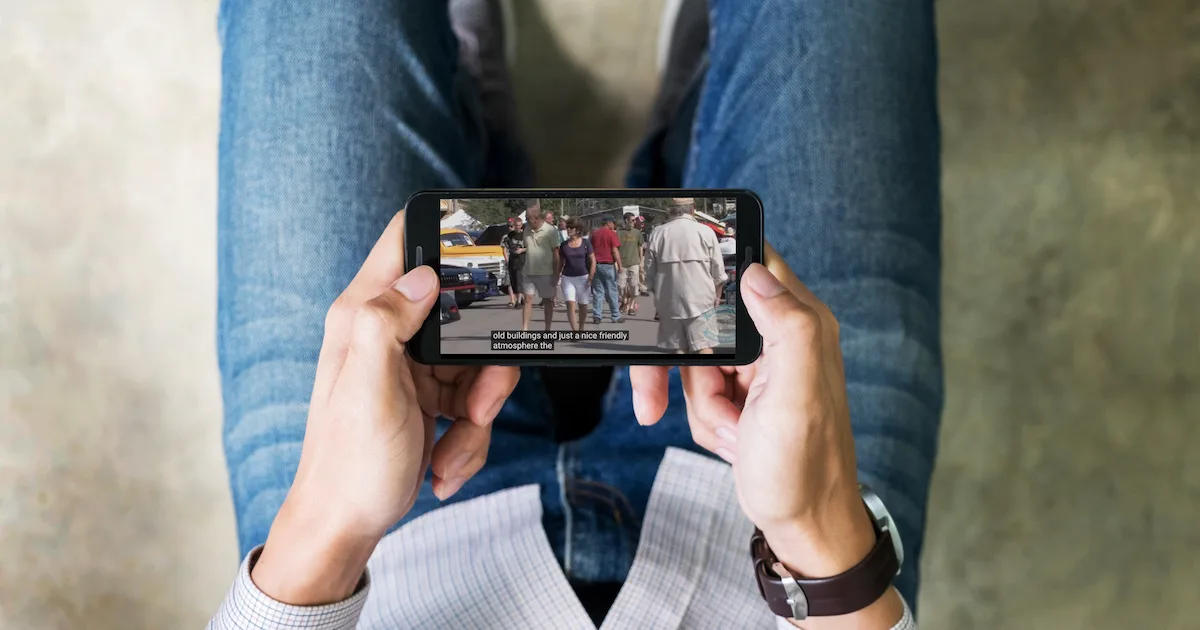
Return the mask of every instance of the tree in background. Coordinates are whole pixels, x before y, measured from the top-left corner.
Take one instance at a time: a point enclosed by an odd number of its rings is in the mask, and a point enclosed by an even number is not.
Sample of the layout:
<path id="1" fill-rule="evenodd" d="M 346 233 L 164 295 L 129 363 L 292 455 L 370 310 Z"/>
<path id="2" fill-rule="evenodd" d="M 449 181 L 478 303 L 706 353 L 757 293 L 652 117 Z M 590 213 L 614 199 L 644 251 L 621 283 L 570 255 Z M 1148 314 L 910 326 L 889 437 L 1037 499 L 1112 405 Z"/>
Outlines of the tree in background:
<path id="1" fill-rule="evenodd" d="M 460 201 L 460 207 L 471 217 L 485 226 L 506 223 L 509 218 L 516 216 L 525 210 L 523 199 L 470 199 Z"/>

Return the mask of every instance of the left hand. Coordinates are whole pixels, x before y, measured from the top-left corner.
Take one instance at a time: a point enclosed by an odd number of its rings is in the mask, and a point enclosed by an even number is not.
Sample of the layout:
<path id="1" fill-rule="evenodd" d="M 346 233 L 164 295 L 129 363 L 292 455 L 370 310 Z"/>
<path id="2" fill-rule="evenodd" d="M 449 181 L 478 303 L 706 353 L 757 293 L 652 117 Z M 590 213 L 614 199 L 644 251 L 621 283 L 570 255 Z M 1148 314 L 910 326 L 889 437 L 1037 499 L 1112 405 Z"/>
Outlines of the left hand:
<path id="1" fill-rule="evenodd" d="M 404 348 L 438 300 L 438 277 L 425 265 L 405 274 L 402 249 L 404 216 L 396 214 L 358 273 L 327 313 L 323 345 L 319 353 L 298 471 L 274 522 L 251 577 L 264 593 L 288 604 L 311 605 L 338 601 L 351 594 L 375 545 L 413 506 L 428 468 L 433 470 L 433 492 L 444 500 L 480 469 L 487 455 L 492 421 L 520 377 L 515 367 L 433 368 L 413 363 Z M 435 418 L 440 414 L 455 421 L 435 444 Z"/>
<path id="2" fill-rule="evenodd" d="M 808 577 L 827 577 L 843 572 L 864 558 L 874 543 L 875 534 L 858 492 L 855 458 L 837 324 L 831 312 L 792 273 L 769 245 L 766 250 L 766 266 L 751 265 L 741 279 L 743 300 L 763 339 L 763 353 L 755 363 L 740 367 L 693 366 L 680 368 L 687 405 L 687 416 L 695 443 L 732 463 L 740 504 L 747 517 L 762 530 L 776 553 L 788 568 Z M 667 367 L 631 367 L 635 412 L 641 425 L 655 424 L 662 416 L 667 406 Z"/>

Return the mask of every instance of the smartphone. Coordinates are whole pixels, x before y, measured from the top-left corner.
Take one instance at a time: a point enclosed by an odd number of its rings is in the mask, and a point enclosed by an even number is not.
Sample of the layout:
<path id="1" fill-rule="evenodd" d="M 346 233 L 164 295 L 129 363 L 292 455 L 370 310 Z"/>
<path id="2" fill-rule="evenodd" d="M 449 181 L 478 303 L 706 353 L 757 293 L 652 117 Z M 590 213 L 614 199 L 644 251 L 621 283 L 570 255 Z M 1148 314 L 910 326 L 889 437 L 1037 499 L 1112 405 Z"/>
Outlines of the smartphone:
<path id="1" fill-rule="evenodd" d="M 430 190 L 416 193 L 407 201 L 404 251 L 407 269 L 428 264 L 440 275 L 441 297 L 407 347 L 415 361 L 425 364 L 481 364 L 556 366 L 636 365 L 745 365 L 759 357 L 762 340 L 739 297 L 738 279 L 748 264 L 763 261 L 763 211 L 760 199 L 748 190 L 680 189 Z"/>

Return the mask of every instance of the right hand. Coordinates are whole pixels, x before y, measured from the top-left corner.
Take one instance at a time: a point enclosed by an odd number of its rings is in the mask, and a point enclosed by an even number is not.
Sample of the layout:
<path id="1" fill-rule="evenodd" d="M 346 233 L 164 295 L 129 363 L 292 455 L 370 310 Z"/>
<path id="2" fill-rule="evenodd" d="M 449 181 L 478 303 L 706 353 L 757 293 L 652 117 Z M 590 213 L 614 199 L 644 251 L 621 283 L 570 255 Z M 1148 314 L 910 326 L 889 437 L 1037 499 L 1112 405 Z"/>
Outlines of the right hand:
<path id="1" fill-rule="evenodd" d="M 286 604 L 309 605 L 341 600 L 351 594 L 370 554 L 385 532 L 407 514 L 416 500 L 428 468 L 433 468 L 433 491 L 444 500 L 482 467 L 490 439 L 490 425 L 520 376 L 516 367 L 446 368 L 414 364 L 405 352 L 405 343 L 417 332 L 439 296 L 438 277 L 428 265 L 403 274 L 403 212 L 395 216 L 346 290 L 336 299 L 327 316 L 324 342 L 319 355 L 300 462 L 293 484 L 272 526 L 266 545 L 252 576 L 261 591 Z M 435 418 L 440 414 L 454 421 L 435 445 Z"/>
<path id="2" fill-rule="evenodd" d="M 769 543 L 786 566 L 808 577 L 827 577 L 848 569 L 864 557 L 874 541 L 874 533 L 858 492 L 854 442 L 850 422 L 838 324 L 827 306 L 802 284 L 768 244 L 765 249 L 766 266 L 751 264 L 740 278 L 744 304 L 763 338 L 762 355 L 752 364 L 734 367 L 694 366 L 680 368 L 690 428 L 695 442 L 732 463 L 740 504 L 747 517 L 764 532 Z M 657 423 L 667 407 L 667 371 L 661 367 L 635 367 L 630 369 L 636 417 L 641 424 Z"/>

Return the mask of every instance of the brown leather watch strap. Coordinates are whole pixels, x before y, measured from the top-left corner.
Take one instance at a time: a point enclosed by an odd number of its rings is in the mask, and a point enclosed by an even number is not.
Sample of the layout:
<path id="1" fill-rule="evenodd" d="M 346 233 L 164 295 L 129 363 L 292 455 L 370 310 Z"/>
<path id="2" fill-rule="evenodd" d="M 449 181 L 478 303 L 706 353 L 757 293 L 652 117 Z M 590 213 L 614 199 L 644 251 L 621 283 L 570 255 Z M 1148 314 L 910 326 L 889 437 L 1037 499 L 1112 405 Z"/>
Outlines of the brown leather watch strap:
<path id="1" fill-rule="evenodd" d="M 865 608 L 880 598 L 890 586 L 899 569 L 899 563 L 889 532 L 881 532 L 876 524 L 877 541 L 864 560 L 840 575 L 819 579 L 793 578 L 804 601 L 794 609 L 784 580 L 776 571 L 778 560 L 761 531 L 756 528 L 751 540 L 751 553 L 754 563 L 754 570 L 761 594 L 776 615 L 787 618 L 822 617 L 849 614 Z M 794 613 L 797 609 L 803 612 L 799 616 Z"/>

